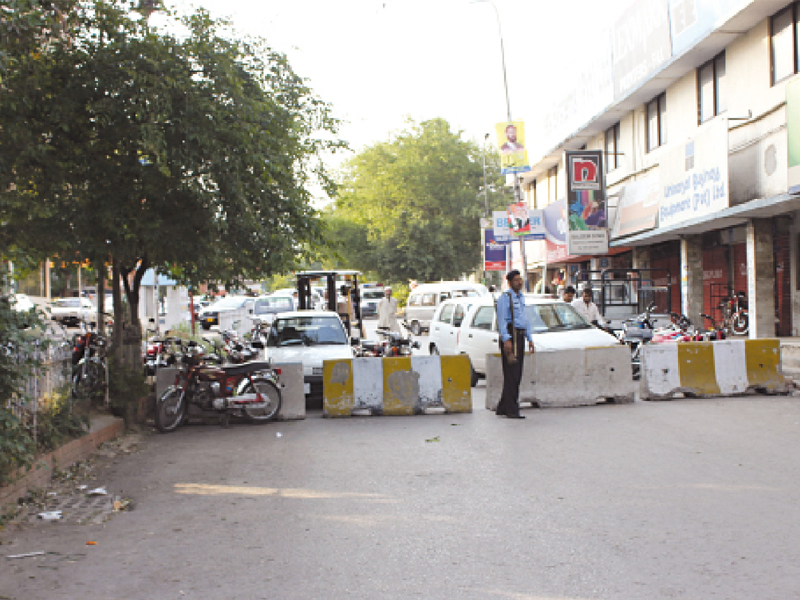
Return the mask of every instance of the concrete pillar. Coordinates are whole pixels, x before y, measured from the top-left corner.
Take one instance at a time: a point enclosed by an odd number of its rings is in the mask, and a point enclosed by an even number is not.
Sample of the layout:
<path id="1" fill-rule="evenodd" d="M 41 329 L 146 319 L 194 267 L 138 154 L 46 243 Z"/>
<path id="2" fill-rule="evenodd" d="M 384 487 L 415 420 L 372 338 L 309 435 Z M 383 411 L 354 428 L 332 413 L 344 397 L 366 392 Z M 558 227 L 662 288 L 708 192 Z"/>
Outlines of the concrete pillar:
<path id="1" fill-rule="evenodd" d="M 774 295 L 775 285 L 774 251 L 771 219 L 753 219 L 748 222 L 746 233 L 747 253 L 749 338 L 759 338 L 772 337 L 776 336 L 775 319 L 775 299 Z"/>
<path id="2" fill-rule="evenodd" d="M 686 235 L 681 240 L 681 312 L 688 317 L 695 326 L 702 327 L 703 321 L 701 314 L 703 310 L 703 268 L 702 235 Z"/>

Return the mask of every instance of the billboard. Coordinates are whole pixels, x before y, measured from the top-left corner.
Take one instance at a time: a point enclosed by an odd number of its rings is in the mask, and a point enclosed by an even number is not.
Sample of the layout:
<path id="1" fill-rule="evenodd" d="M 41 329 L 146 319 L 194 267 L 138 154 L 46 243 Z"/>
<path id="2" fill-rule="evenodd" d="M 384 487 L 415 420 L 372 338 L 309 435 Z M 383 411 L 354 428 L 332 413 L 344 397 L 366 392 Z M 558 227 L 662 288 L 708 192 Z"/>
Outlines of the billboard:
<path id="1" fill-rule="evenodd" d="M 495 241 L 494 229 L 484 229 L 484 271 L 507 271 L 507 251 L 508 245 Z"/>
<path id="2" fill-rule="evenodd" d="M 793 193 L 800 192 L 800 77 L 788 82 L 785 87 L 786 97 L 787 138 L 788 148 L 788 192 Z"/>
<path id="3" fill-rule="evenodd" d="M 615 99 L 624 98 L 671 58 L 672 51 L 668 0 L 639 0 L 617 21 L 613 29 L 613 56 Z"/>
<path id="4" fill-rule="evenodd" d="M 567 252 L 571 255 L 585 255 L 606 254 L 608 250 L 608 230 L 607 207 L 603 169 L 603 152 L 599 150 L 584 150 L 580 151 L 566 151 L 564 163 L 567 167 Z"/>
<path id="5" fill-rule="evenodd" d="M 492 225 L 494 230 L 495 240 L 500 243 L 507 243 L 521 239 L 526 240 L 537 240 L 545 238 L 544 216 L 542 210 L 529 209 L 525 203 L 511 204 L 507 211 L 493 211 Z M 518 233 L 521 227 L 525 229 L 523 233 Z M 512 216 L 512 206 L 514 212 L 517 216 Z"/>
<path id="6" fill-rule="evenodd" d="M 625 186 L 620 198 L 615 219 L 611 231 L 611 239 L 655 228 L 657 224 L 660 194 L 659 179 L 657 175 L 649 175 Z"/>
<path id="7" fill-rule="evenodd" d="M 524 123 L 521 121 L 510 121 L 496 124 L 496 128 L 498 147 L 501 157 L 501 175 L 526 172 L 531 170 L 528 163 L 527 150 L 525 146 Z"/>
<path id="8" fill-rule="evenodd" d="M 670 226 L 695 218 L 711 214 L 729 206 L 728 151 L 728 118 L 718 117 L 702 127 L 699 133 L 692 139 L 685 143 L 675 145 L 664 154 L 659 170 L 661 194 L 660 193 L 658 224 L 659 228 Z"/>

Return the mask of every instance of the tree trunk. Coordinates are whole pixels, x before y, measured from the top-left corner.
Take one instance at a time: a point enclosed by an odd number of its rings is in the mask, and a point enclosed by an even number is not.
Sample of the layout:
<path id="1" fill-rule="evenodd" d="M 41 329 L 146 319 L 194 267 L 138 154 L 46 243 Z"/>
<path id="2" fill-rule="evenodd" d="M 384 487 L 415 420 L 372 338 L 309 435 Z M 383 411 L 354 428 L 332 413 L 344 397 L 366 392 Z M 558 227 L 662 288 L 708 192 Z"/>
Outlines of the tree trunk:
<path id="1" fill-rule="evenodd" d="M 140 288 L 142 279 L 149 265 L 148 261 L 144 256 L 132 270 L 121 266 L 119 268 L 128 301 L 130 308 L 130 321 L 123 330 L 122 362 L 131 368 L 139 368 L 141 363 L 142 330 L 139 315 Z M 133 272 L 132 282 L 130 276 Z"/>
<path id="2" fill-rule="evenodd" d="M 97 270 L 98 281 L 97 284 L 97 306 L 96 325 L 98 333 L 102 336 L 105 335 L 105 320 L 101 313 L 105 311 L 105 265 L 101 263 Z"/>
<path id="3" fill-rule="evenodd" d="M 123 361 L 123 335 L 125 318 L 120 282 L 120 267 L 117 259 L 112 259 L 112 286 L 114 310 L 113 340 L 114 356 L 118 364 Z"/>

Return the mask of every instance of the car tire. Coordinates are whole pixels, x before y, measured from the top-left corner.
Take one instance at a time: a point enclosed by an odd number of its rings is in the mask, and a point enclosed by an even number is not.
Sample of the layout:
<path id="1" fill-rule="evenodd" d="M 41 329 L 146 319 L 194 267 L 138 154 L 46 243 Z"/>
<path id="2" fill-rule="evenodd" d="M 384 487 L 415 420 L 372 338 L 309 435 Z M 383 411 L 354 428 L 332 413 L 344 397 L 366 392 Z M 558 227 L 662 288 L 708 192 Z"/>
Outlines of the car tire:
<path id="1" fill-rule="evenodd" d="M 205 323 L 201 323 L 201 327 L 202 329 L 207 331 L 210 330 L 211 326 L 210 324 Z"/>
<path id="2" fill-rule="evenodd" d="M 429 350 L 431 356 L 437 356 L 441 354 L 435 344 L 431 344 Z"/>

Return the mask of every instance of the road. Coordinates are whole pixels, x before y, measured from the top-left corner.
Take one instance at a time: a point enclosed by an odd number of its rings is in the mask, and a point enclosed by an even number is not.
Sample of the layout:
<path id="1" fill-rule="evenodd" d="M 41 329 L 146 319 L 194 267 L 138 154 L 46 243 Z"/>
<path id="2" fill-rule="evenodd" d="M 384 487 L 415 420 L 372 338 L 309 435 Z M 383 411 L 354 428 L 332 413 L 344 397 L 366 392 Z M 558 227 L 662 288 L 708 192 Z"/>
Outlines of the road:
<path id="1" fill-rule="evenodd" d="M 39 522 L 1 532 L 3 556 L 44 550 L 45 557 L 3 560 L 0 596 L 17 600 L 58 599 L 260 599 L 503 599 L 522 600 L 787 599 L 800 597 L 800 518 L 800 465 L 797 455 L 800 409 L 795 397 L 757 397 L 606 405 L 567 409 L 526 409 L 527 420 L 500 419 L 483 409 L 484 387 L 476 388 L 473 414 L 327 419 L 313 412 L 306 421 L 233 426 L 192 425 L 167 435 L 144 432 L 140 451 L 111 459 L 92 483 L 134 500 L 132 511 L 115 514 L 102 526 Z"/>

